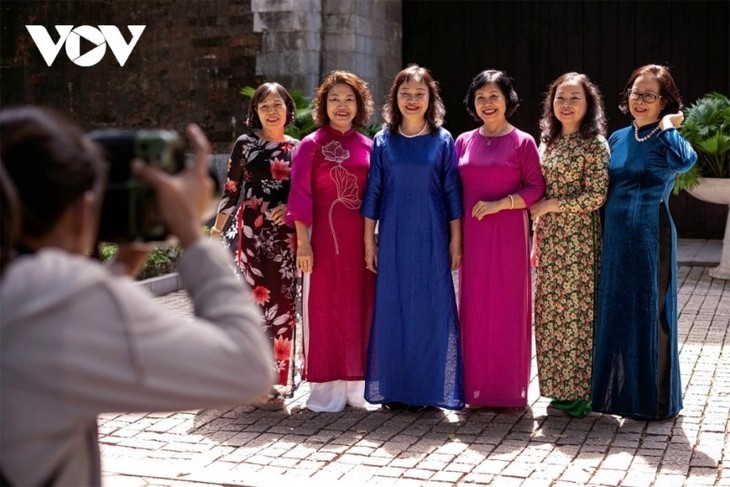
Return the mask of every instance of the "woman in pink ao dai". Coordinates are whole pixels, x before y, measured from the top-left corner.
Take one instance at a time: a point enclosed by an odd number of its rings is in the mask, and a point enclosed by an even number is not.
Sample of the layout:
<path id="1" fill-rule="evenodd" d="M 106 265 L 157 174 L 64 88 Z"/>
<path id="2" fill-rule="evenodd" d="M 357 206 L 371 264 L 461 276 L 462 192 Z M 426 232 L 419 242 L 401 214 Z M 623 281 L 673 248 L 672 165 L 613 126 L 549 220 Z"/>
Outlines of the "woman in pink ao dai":
<path id="1" fill-rule="evenodd" d="M 364 267 L 364 221 L 359 210 L 369 171 L 371 140 L 354 129 L 368 122 L 373 107 L 372 98 L 365 82 L 350 72 L 334 71 L 324 81 L 317 91 L 314 104 L 314 117 L 320 128 L 302 140 L 293 156 L 292 182 L 287 219 L 295 225 L 297 233 L 297 269 L 304 273 L 303 303 L 305 363 L 304 377 L 311 384 L 307 407 L 316 412 L 335 412 L 343 410 L 345 406 L 365 407 L 364 384 L 367 350 L 374 298 L 375 276 Z"/>
<path id="2" fill-rule="evenodd" d="M 459 158 L 458 167 L 463 189 L 464 214 L 463 225 L 463 260 L 460 276 L 459 308 L 463 350 L 465 403 L 469 406 L 526 407 L 531 355 L 531 290 L 529 256 L 529 221 L 526 209 L 543 196 L 545 184 L 541 173 L 537 148 L 534 140 L 530 135 L 515 128 L 507 121 L 517 107 L 518 99 L 511 80 L 504 72 L 491 70 L 480 73 L 473 79 L 465 101 L 467 110 L 483 124 L 480 128 L 460 135 L 454 144 Z"/>

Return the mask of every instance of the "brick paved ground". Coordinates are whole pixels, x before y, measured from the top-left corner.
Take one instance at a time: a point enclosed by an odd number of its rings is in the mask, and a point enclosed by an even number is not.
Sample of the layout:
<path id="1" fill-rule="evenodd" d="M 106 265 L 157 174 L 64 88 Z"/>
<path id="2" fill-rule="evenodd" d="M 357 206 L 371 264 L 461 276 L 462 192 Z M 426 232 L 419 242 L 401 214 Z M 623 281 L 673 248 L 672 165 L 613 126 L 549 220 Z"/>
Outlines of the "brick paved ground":
<path id="1" fill-rule="evenodd" d="M 730 282 L 710 279 L 706 267 L 679 267 L 680 353 L 685 408 L 676 419 L 659 422 L 642 422 L 594 413 L 581 420 L 546 415 L 547 399 L 539 398 L 534 357 L 527 410 L 434 411 L 418 413 L 354 410 L 331 414 L 316 414 L 302 408 L 306 385 L 287 404 L 288 412 L 264 412 L 245 405 L 231 409 L 155 414 L 107 414 L 99 419 L 105 486 L 234 485 L 270 486 L 381 485 L 412 486 L 422 485 L 571 486 L 581 485 L 634 486 L 730 486 Z M 189 313 L 189 303 L 182 291 L 158 299 L 183 314 Z"/>

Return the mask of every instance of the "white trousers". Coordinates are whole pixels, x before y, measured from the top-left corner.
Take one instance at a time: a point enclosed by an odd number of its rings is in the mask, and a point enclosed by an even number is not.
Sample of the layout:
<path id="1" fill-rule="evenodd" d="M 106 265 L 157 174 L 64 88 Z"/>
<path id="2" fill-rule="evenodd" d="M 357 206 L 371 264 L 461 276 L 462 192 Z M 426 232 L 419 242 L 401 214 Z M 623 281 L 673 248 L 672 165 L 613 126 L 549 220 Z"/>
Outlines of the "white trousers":
<path id="1" fill-rule="evenodd" d="M 306 403 L 306 407 L 315 412 L 338 412 L 343 410 L 348 403 L 351 407 L 361 408 L 365 408 L 369 405 L 364 397 L 365 380 L 352 381 L 336 380 L 334 381 L 319 383 L 310 383 L 310 394 Z"/>

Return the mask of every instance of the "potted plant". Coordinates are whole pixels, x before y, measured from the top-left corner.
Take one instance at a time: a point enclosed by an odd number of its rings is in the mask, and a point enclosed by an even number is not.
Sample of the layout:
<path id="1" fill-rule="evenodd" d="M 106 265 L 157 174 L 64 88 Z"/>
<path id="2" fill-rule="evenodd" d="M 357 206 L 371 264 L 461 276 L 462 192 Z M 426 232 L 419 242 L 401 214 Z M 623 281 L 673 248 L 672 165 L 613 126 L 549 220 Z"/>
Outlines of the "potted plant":
<path id="1" fill-rule="evenodd" d="M 692 146 L 698 155 L 697 163 L 689 172 L 677 176 L 674 189 L 675 195 L 681 190 L 686 190 L 693 196 L 705 202 L 728 205 L 730 214 L 730 101 L 727 96 L 714 92 L 706 95 L 684 110 L 685 120 L 679 131 Z M 721 261 L 719 266 L 710 270 L 710 275 L 715 278 L 730 279 L 730 215 L 726 224 Z"/>

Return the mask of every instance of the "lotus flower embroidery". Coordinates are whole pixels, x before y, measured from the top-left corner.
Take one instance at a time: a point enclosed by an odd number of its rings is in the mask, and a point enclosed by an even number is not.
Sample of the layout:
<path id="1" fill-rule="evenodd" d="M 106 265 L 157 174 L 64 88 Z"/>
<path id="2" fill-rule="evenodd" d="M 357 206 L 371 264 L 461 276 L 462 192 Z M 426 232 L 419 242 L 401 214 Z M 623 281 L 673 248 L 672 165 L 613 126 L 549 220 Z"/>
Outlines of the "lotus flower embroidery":
<path id="1" fill-rule="evenodd" d="M 322 146 L 322 153 L 325 159 L 325 160 L 333 162 L 340 164 L 349 158 L 350 154 L 349 150 L 344 149 L 339 141 L 334 140 Z"/>
<path id="2" fill-rule="evenodd" d="M 342 147 L 339 141 L 334 140 L 322 146 L 322 153 L 325 160 L 337 163 L 330 170 L 330 176 L 335 184 L 337 197 L 330 206 L 329 213 L 329 224 L 335 247 L 335 253 L 339 256 L 339 249 L 333 219 L 333 211 L 336 204 L 341 203 L 348 209 L 356 210 L 360 208 L 361 203 L 357 181 L 357 177 L 348 171 L 342 164 L 346 160 L 350 158 L 350 152 Z"/>

